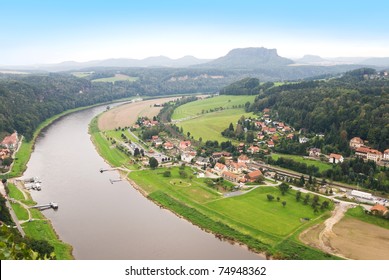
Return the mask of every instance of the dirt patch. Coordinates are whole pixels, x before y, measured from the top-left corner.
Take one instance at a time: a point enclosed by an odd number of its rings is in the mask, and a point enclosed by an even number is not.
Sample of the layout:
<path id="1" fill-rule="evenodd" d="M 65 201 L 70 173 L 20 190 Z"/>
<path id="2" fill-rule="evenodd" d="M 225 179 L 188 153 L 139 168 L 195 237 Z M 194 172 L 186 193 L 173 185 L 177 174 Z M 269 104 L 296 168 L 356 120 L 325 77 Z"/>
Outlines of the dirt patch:
<path id="1" fill-rule="evenodd" d="M 111 130 L 120 127 L 124 127 L 133 125 L 136 121 L 138 117 L 143 116 L 151 118 L 159 113 L 162 107 L 154 107 L 154 104 L 162 104 L 169 101 L 177 99 L 177 97 L 164 98 L 149 100 L 132 103 L 125 104 L 121 106 L 112 109 L 106 112 L 99 117 L 98 122 L 98 126 L 101 131 Z"/>
<path id="2" fill-rule="evenodd" d="M 339 203 L 332 212 L 331 217 L 326 220 L 323 224 L 317 225 L 301 233 L 300 238 L 303 242 L 311 246 L 319 249 L 325 252 L 342 257 L 346 257 L 341 254 L 335 249 L 333 247 L 331 243 L 332 238 L 336 236 L 333 231 L 333 227 L 343 218 L 345 213 L 350 206 L 349 204 L 343 203 Z"/>
<path id="3" fill-rule="evenodd" d="M 389 230 L 378 226 L 374 225 L 352 218 L 347 217 L 333 227 L 334 235 L 330 240 L 332 247 L 347 258 L 369 260 L 389 260 Z"/>
<path id="4" fill-rule="evenodd" d="M 299 237 L 301 241 L 310 246 L 321 250 L 328 253 L 349 259 L 366 260 L 389 260 L 389 230 L 384 228 L 361 221 L 354 218 L 346 217 L 342 217 L 346 208 L 337 207 L 333 212 L 331 218 L 327 219 L 324 223 L 314 226 L 304 231 Z"/>

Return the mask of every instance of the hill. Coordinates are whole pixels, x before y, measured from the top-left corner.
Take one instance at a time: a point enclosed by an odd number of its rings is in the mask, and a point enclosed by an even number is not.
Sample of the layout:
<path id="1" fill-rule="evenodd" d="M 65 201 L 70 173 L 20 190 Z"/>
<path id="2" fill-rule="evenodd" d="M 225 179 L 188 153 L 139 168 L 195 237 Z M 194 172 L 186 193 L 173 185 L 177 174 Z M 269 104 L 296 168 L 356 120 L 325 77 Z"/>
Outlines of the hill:
<path id="1" fill-rule="evenodd" d="M 266 67 L 275 67 L 286 66 L 293 63 L 293 61 L 289 59 L 285 58 L 279 56 L 276 49 L 269 49 L 261 47 L 262 48 L 245 48 L 233 49 L 226 55 L 210 62 L 203 64 L 197 65 L 198 67 L 211 68 L 221 68 L 244 69 L 254 69 Z"/>
<path id="2" fill-rule="evenodd" d="M 286 84 L 280 86 L 267 89 L 258 95 L 255 102 L 250 108 L 255 112 L 259 112 L 267 108 L 277 111 L 279 118 L 297 129 L 303 128 L 312 133 L 325 133 L 324 144 L 328 144 L 334 147 L 334 152 L 342 152 L 349 153 L 348 140 L 356 136 L 368 141 L 370 146 L 383 151 L 389 147 L 389 78 L 382 73 L 378 73 L 373 69 L 364 68 L 345 73 L 341 78 L 325 80 Z"/>

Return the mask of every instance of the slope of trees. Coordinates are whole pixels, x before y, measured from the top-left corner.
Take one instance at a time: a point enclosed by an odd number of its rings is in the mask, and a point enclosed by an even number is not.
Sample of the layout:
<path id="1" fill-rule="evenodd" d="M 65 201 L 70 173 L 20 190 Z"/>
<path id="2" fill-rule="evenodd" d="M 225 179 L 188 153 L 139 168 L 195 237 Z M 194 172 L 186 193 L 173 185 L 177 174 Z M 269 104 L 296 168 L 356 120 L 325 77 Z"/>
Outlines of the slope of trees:
<path id="1" fill-rule="evenodd" d="M 389 78 L 380 78 L 373 69 L 360 69 L 346 73 L 340 78 L 323 81 L 311 81 L 285 85 L 271 88 L 258 95 L 250 109 L 255 112 L 259 112 L 266 108 L 271 108 L 277 112 L 280 119 L 298 129 L 304 128 L 311 132 L 326 134 L 326 142 L 339 147 L 340 152 L 348 147 L 348 140 L 354 136 L 358 136 L 368 141 L 370 146 L 383 151 L 389 147 Z"/>

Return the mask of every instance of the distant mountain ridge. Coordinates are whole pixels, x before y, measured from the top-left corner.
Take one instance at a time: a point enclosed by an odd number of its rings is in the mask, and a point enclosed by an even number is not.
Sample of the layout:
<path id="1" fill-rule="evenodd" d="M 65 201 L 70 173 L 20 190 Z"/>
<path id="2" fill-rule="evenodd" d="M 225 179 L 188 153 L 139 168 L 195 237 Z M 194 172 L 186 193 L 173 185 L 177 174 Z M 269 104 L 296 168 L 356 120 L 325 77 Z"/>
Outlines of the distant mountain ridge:
<path id="1" fill-rule="evenodd" d="M 12 70 L 26 70 L 30 69 L 34 70 L 39 69 L 39 70 L 56 72 L 61 71 L 80 70 L 80 69 L 96 67 L 123 67 L 127 68 L 138 67 L 187 67 L 198 64 L 202 64 L 210 61 L 210 59 L 200 59 L 193 56 L 188 55 L 178 59 L 172 59 L 165 56 L 160 56 L 150 57 L 143 59 L 115 58 L 108 59 L 104 60 L 96 60 L 85 62 L 67 61 L 55 64 L 43 64 L 23 66 L 4 66 L 4 68 Z"/>
<path id="2" fill-rule="evenodd" d="M 276 49 L 269 49 L 262 47 L 251 47 L 249 48 L 241 48 L 233 49 L 224 56 L 214 59 L 201 59 L 188 55 L 178 59 L 174 59 L 164 56 L 159 56 L 149 57 L 142 59 L 120 58 L 114 58 L 102 60 L 96 60 L 84 62 L 69 61 L 53 64 L 40 64 L 32 65 L 10 66 L 1 65 L 0 69 L 10 71 L 45 71 L 49 72 L 70 71 L 78 71 L 83 69 L 100 68 L 112 68 L 116 67 L 129 68 L 141 68 L 145 67 L 156 68 L 160 68 L 164 67 L 171 68 L 196 68 L 228 70 L 276 70 L 281 68 L 285 69 L 289 66 L 318 66 L 322 67 L 348 65 L 350 66 L 348 70 L 354 69 L 353 65 L 360 67 L 366 66 L 389 67 L 389 57 L 347 57 L 323 58 L 317 55 L 306 55 L 301 58 L 295 59 L 291 59 L 279 56 Z"/>
<path id="3" fill-rule="evenodd" d="M 266 67 L 271 67 L 286 66 L 295 62 L 290 59 L 279 56 L 276 49 L 269 49 L 261 47 L 259 48 L 240 48 L 231 50 L 228 54 L 224 56 L 207 63 L 203 64 L 196 65 L 196 67 L 215 68 L 247 69 L 256 69 Z"/>

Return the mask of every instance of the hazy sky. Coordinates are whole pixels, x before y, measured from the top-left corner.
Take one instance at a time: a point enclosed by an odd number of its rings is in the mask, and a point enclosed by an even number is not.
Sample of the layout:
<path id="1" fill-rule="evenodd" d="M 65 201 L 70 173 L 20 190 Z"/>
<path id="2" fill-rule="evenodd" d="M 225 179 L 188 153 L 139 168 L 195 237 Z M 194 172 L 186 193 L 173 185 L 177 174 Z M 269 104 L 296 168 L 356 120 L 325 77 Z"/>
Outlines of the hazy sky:
<path id="1" fill-rule="evenodd" d="M 330 0 L 320 1 L 278 0 L 262 1 L 231 0 L 216 1 L 208 0 L 187 1 L 169 0 L 151 1 L 147 0 L 125 1 L 111 0 L 107 1 L 91 0 L 0 0 L 0 65 L 7 65 L 41 63 L 52 63 L 70 60 L 81 61 L 111 58 L 144 58 L 150 56 L 164 55 L 173 58 L 191 55 L 201 58 L 216 58 L 226 54 L 230 49 L 242 47 L 257 47 L 276 48 L 281 56 L 296 58 L 308 54 L 316 54 L 325 57 L 348 56 L 389 56 L 389 0 L 366 1 Z"/>

